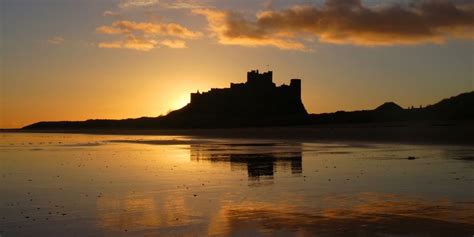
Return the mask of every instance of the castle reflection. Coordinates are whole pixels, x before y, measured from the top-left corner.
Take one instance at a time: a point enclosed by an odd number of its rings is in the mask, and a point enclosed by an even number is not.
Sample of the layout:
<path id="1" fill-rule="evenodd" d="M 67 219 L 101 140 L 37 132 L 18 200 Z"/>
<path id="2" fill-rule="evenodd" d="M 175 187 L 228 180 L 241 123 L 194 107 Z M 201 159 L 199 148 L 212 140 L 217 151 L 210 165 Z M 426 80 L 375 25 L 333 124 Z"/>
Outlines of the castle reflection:
<path id="1" fill-rule="evenodd" d="M 246 170 L 250 179 L 255 180 L 262 178 L 267 178 L 272 179 L 276 173 L 289 174 L 299 176 L 302 172 L 302 146 L 298 143 L 294 144 L 278 143 L 236 143 L 232 144 L 195 144 L 191 145 L 191 160 L 196 162 L 207 161 L 211 162 L 230 163 L 231 171 L 237 171 Z"/>

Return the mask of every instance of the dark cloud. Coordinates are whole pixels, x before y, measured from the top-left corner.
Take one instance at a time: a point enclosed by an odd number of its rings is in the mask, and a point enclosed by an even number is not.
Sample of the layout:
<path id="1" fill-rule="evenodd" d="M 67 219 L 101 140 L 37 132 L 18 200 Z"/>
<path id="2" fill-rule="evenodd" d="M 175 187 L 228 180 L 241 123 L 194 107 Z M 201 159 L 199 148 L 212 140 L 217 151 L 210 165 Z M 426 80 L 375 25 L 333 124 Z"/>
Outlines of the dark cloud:
<path id="1" fill-rule="evenodd" d="M 322 42 L 340 44 L 349 44 L 371 46 L 405 45 L 431 43 L 443 43 L 450 38 L 474 39 L 474 4 L 440 0 L 418 1 L 403 5 L 398 4 L 370 7 L 364 6 L 360 0 L 327 0 L 322 7 L 308 6 L 294 6 L 288 9 L 263 11 L 258 13 L 255 20 L 249 20 L 239 13 L 214 9 L 198 9 L 193 12 L 206 16 L 209 23 L 209 28 L 214 32 L 220 43 L 227 44 L 237 44 L 249 46 L 270 45 L 286 49 L 304 49 L 305 42 L 301 39 L 317 39 Z"/>

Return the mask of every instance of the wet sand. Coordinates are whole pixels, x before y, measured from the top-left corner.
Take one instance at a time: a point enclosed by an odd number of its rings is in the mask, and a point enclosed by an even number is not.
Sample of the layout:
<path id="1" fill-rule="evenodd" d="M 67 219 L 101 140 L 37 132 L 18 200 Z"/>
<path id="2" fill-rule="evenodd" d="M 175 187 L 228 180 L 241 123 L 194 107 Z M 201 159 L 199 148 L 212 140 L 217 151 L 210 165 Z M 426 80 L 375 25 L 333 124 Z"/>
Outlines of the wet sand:
<path id="1" fill-rule="evenodd" d="M 115 135 L 31 133 L 2 133 L 0 144 L 0 235 L 5 236 L 286 236 L 470 236 L 474 233 L 474 182 L 473 161 L 474 147 L 462 145 L 423 145 L 363 142 L 315 142 L 290 139 L 207 138 L 191 136 Z"/>

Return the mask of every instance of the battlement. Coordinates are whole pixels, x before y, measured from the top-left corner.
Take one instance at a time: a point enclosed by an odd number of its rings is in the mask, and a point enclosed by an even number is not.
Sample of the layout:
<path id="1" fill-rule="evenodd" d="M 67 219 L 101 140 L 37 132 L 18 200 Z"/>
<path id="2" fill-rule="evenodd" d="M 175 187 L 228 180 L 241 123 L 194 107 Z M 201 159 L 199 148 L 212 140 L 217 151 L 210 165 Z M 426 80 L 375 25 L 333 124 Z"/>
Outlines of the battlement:
<path id="1" fill-rule="evenodd" d="M 270 85 L 273 84 L 272 77 L 274 72 L 270 71 L 262 73 L 261 72 L 260 74 L 258 70 L 253 70 L 249 72 L 247 72 L 247 81 L 246 83 L 250 85 L 255 84 L 262 84 L 262 85 L 266 84 Z"/>

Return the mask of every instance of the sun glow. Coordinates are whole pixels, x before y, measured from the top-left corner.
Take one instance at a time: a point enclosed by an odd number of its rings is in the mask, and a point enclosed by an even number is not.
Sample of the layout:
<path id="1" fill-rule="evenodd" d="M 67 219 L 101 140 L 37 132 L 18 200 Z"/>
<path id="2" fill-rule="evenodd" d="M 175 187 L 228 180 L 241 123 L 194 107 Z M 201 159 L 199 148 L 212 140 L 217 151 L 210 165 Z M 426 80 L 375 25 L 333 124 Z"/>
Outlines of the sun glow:
<path id="1" fill-rule="evenodd" d="M 181 93 L 177 95 L 170 105 L 170 110 L 176 110 L 181 108 L 187 105 L 190 101 L 190 95 L 185 93 Z"/>

